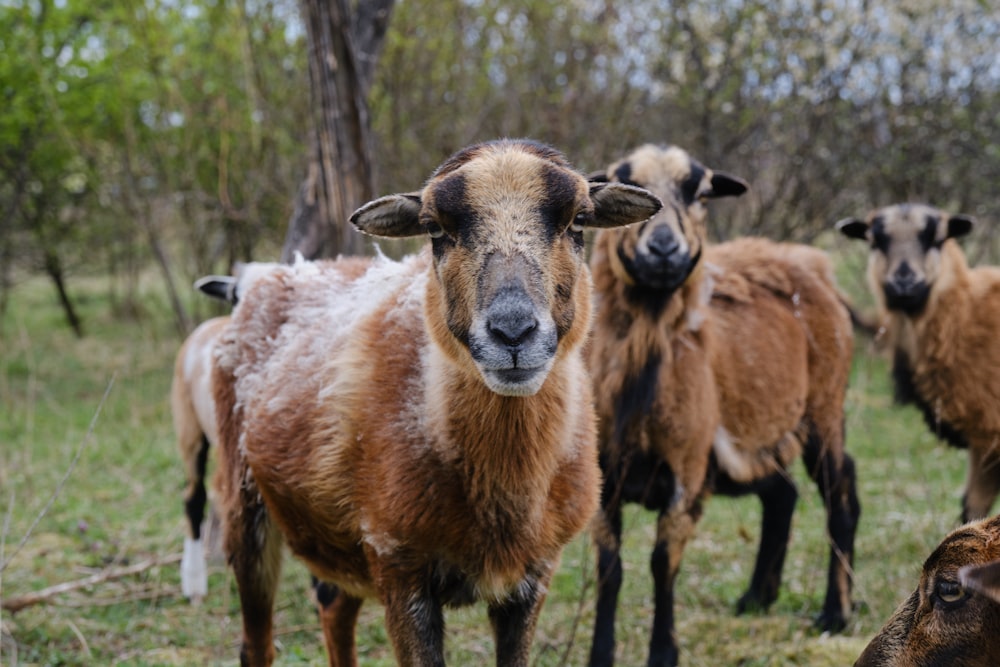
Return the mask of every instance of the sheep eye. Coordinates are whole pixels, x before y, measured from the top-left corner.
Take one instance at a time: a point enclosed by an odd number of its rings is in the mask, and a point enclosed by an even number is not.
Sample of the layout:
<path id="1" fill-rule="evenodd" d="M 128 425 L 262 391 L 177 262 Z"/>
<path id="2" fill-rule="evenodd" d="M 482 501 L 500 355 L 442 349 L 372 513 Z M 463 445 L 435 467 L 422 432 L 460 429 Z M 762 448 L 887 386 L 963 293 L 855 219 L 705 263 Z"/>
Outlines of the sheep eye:
<path id="1" fill-rule="evenodd" d="M 967 593 L 962 585 L 955 581 L 942 580 L 937 582 L 935 589 L 936 596 L 943 602 L 947 604 L 954 604 L 963 600 L 967 597 Z"/>
<path id="2" fill-rule="evenodd" d="M 432 222 L 428 222 L 426 225 L 428 235 L 433 239 L 441 238 L 444 234 L 444 231 L 442 227 L 436 223 Z"/>
<path id="3" fill-rule="evenodd" d="M 570 230 L 577 233 L 581 233 L 587 224 L 591 216 L 585 212 L 581 212 L 576 214 L 570 226 Z"/>

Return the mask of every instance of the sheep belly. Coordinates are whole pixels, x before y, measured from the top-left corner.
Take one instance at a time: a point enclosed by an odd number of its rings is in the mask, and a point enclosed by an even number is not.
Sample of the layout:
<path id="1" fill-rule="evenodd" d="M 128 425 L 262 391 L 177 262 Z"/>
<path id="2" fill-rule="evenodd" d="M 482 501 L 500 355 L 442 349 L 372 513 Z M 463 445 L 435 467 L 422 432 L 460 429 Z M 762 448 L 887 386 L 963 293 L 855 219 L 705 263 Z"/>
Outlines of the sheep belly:
<path id="1" fill-rule="evenodd" d="M 808 347 L 801 323 L 787 306 L 770 296 L 759 296 L 751 303 L 737 303 L 713 300 L 711 315 L 719 343 L 716 349 L 717 359 L 713 366 L 720 397 L 722 425 L 727 438 L 716 438 L 716 449 L 729 445 L 728 455 L 719 457 L 720 465 L 729 462 L 726 472 L 736 481 L 745 481 L 758 477 L 761 471 L 749 469 L 749 459 L 758 460 L 763 450 L 774 448 L 778 466 L 785 466 L 801 452 L 798 446 L 785 447 L 778 453 L 777 446 L 797 428 L 806 410 L 806 398 L 809 392 Z"/>

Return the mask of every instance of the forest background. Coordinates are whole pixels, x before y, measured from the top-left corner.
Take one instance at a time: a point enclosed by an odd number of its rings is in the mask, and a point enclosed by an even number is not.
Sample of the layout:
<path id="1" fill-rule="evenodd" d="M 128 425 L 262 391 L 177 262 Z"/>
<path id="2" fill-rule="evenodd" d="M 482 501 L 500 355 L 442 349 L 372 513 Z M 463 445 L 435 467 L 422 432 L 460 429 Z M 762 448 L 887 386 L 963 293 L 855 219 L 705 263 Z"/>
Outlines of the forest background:
<path id="1" fill-rule="evenodd" d="M 472 142 L 504 136 L 534 138 L 559 147 L 582 171 L 600 169 L 643 141 L 681 144 L 710 167 L 746 177 L 753 185 L 749 197 L 719 207 L 710 230 L 717 240 L 745 233 L 812 243 L 841 217 L 897 201 L 920 200 L 991 223 L 1000 215 L 996 186 L 1000 179 L 1000 15 L 987 0 L 872 2 L 865 0 L 706 0 L 611 2 L 606 0 L 499 2 L 455 0 L 374 2 L 392 12 L 364 91 L 372 194 L 416 190 L 442 158 Z M 169 292 L 178 333 L 186 332 L 198 317 L 180 296 L 198 275 L 228 271 L 233 261 L 278 259 L 300 184 L 307 176 L 320 94 L 310 83 L 305 13 L 318 6 L 367 7 L 346 2 L 280 0 L 97 2 L 90 0 L 2 0 L 0 12 L 0 315 L 11 291 L 28 275 L 47 275 L 59 295 L 69 322 L 82 333 L 84 324 L 75 312 L 72 284 L 78 276 L 105 275 L 112 302 L 123 315 L 135 315 L 137 275 L 154 267 Z M 978 229 L 974 260 L 996 257 L 998 246 L 992 223 Z"/>

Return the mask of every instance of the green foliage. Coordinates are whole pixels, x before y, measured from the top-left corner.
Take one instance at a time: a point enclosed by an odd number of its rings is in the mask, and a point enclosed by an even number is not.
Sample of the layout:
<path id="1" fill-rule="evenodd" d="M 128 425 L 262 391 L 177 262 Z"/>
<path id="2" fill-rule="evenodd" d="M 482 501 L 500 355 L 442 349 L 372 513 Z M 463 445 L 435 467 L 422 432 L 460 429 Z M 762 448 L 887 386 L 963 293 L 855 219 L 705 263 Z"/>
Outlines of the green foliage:
<path id="1" fill-rule="evenodd" d="M 59 307 L 41 280 L 28 281 L 15 292 L 0 335 L 0 515 L 0 561 L 9 558 L 66 473 L 78 449 L 83 453 L 57 498 L 0 578 L 0 596 L 9 599 L 116 566 L 179 553 L 184 538 L 183 473 L 173 442 L 167 397 L 176 342 L 170 324 L 170 307 L 160 282 L 147 274 L 135 288 L 148 312 L 140 321 L 120 322 L 111 314 L 102 280 L 80 280 L 80 307 L 93 333 L 81 341 L 59 326 Z M 818 493 L 798 462 L 791 471 L 801 493 L 779 601 L 769 612 L 735 618 L 732 608 L 749 579 L 761 516 L 756 498 L 713 498 L 685 556 L 677 587 L 678 633 L 686 665 L 805 665 L 816 667 L 850 664 L 900 601 L 914 588 L 923 558 L 957 522 L 966 456 L 935 441 L 915 410 L 892 405 L 888 366 L 862 339 L 859 344 L 847 399 L 848 447 L 857 462 L 862 512 L 855 563 L 857 612 L 843 635 L 819 636 L 810 628 L 823 600 L 828 549 L 824 513 Z M 65 594 L 16 614 L 0 613 L 1 664 L 122 665 L 236 665 L 240 627 L 238 598 L 231 573 L 219 558 L 211 566 L 208 598 L 197 608 L 181 598 L 177 563 L 155 567 L 139 575 Z M 594 603 L 594 554 L 586 535 L 567 547 L 541 617 L 535 648 L 535 665 L 583 665 L 589 645 Z M 655 515 L 630 506 L 624 516 L 625 579 L 618 622 L 620 664 L 643 664 L 647 648 L 653 590 L 647 565 L 655 534 Z M 287 558 L 277 605 L 276 621 L 281 665 L 326 664 L 316 615 L 308 601 L 308 575 L 296 560 Z M 450 664 L 491 663 L 493 645 L 483 607 L 448 611 L 447 649 Z M 370 601 L 363 607 L 357 642 L 362 665 L 394 665 L 379 606 Z M 88 440 L 88 427 L 111 377 L 115 384 Z"/>
<path id="2" fill-rule="evenodd" d="M 0 114 L 0 205 L 5 213 L 0 229 L 0 250 L 9 263 L 3 268 L 3 285 L 43 268 L 50 276 L 110 271 L 123 290 L 122 299 L 130 312 L 140 307 L 133 290 L 139 273 L 154 258 L 171 288 L 179 271 L 184 283 L 237 259 L 250 259 L 263 240 L 280 238 L 299 174 L 306 108 L 304 36 L 294 30 L 295 4 L 287 0 L 248 3 L 204 2 L 100 3 L 78 0 L 0 3 L 4 58 L 0 64 L 0 86 L 5 104 Z"/>

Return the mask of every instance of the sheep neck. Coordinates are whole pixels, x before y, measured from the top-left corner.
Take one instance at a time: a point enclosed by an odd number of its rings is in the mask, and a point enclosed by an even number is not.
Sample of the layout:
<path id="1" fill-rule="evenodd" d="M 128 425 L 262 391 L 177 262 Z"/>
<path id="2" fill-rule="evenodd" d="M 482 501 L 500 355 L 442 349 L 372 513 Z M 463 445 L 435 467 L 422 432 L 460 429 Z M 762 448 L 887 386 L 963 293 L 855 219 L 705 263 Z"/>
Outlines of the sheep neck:
<path id="1" fill-rule="evenodd" d="M 576 392 L 569 391 L 559 363 L 552 371 L 538 394 L 527 397 L 500 396 L 487 389 L 476 371 L 439 356 L 437 360 L 439 380 L 427 384 L 428 414 L 442 426 L 440 440 L 434 444 L 443 461 L 455 467 L 465 483 L 467 496 L 474 504 L 492 501 L 520 504 L 530 498 L 545 498 L 545 493 L 539 495 L 550 483 L 568 437 L 569 424 L 567 407 L 568 397 Z"/>

